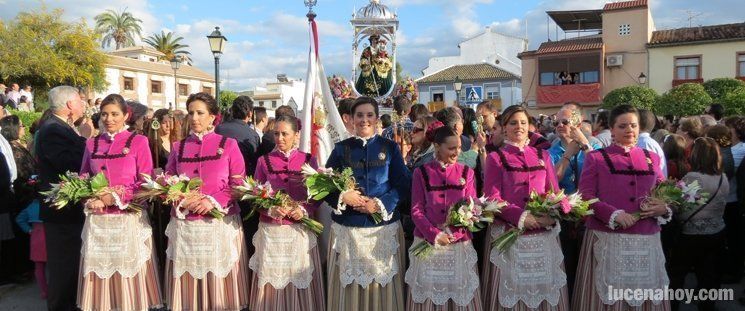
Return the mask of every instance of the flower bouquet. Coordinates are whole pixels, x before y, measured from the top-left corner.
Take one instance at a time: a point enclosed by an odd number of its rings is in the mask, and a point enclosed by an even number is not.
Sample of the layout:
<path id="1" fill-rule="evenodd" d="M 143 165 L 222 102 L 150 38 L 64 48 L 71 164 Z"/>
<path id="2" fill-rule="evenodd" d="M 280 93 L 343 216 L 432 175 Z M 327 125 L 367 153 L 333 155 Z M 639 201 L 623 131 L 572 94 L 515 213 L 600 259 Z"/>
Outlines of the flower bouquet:
<path id="1" fill-rule="evenodd" d="M 351 168 L 346 168 L 340 173 L 328 168 L 320 168 L 316 170 L 306 163 L 300 168 L 304 176 L 309 198 L 316 200 L 321 200 L 333 192 L 342 192 L 354 190 L 357 186 Z M 379 211 L 370 215 L 376 224 L 383 221 L 383 216 Z"/>
<path id="2" fill-rule="evenodd" d="M 185 216 L 181 211 L 178 203 L 188 199 L 194 199 L 201 198 L 204 196 L 198 191 L 203 182 L 199 177 L 190 178 L 185 175 L 166 175 L 162 173 L 154 178 L 146 174 L 142 174 L 144 181 L 140 186 L 139 190 L 135 195 L 135 200 L 142 201 L 159 201 L 163 204 L 174 206 L 178 218 L 183 219 Z M 214 218 L 221 219 L 228 213 L 225 211 L 215 206 L 208 214 Z"/>
<path id="3" fill-rule="evenodd" d="M 443 226 L 446 233 L 451 234 L 450 227 L 460 227 L 468 229 L 471 232 L 477 232 L 485 228 L 494 221 L 495 215 L 499 213 L 503 207 L 507 206 L 507 202 L 487 202 L 484 198 L 480 198 L 477 202 L 471 198 L 460 201 L 451 206 L 448 212 L 446 222 Z M 435 246 L 426 241 L 423 241 L 413 247 L 412 252 L 416 257 L 425 258 L 431 254 Z"/>
<path id="4" fill-rule="evenodd" d="M 251 203 L 253 207 L 249 213 L 244 219 L 248 219 L 254 216 L 258 210 L 266 210 L 271 218 L 283 218 L 281 216 L 301 207 L 300 203 L 295 201 L 286 193 L 278 190 L 274 190 L 268 182 L 263 184 L 259 183 L 251 177 L 246 177 L 240 185 L 233 188 L 233 196 L 239 201 L 246 201 Z M 321 223 L 309 217 L 305 216 L 298 220 L 305 225 L 310 230 L 317 235 L 321 234 L 324 228 Z"/>
<path id="5" fill-rule="evenodd" d="M 642 211 L 654 205 L 670 205 L 675 208 L 681 213 L 684 213 L 692 211 L 706 203 L 710 195 L 701 191 L 702 189 L 697 180 L 690 183 L 682 181 L 667 180 L 660 183 L 653 189 L 651 193 L 642 203 Z M 633 215 L 639 216 L 640 212 Z"/>
<path id="6" fill-rule="evenodd" d="M 396 84 L 395 93 L 397 95 L 404 95 L 413 103 L 417 102 L 418 98 L 418 88 L 416 83 L 410 76 L 405 79 L 400 81 Z"/>
<path id="7" fill-rule="evenodd" d="M 103 173 L 99 173 L 91 177 L 86 174 L 80 175 L 76 173 L 67 171 L 64 175 L 60 175 L 60 182 L 55 184 L 51 184 L 52 188 L 48 191 L 39 192 L 45 197 L 45 202 L 50 203 L 55 209 L 59 210 L 70 204 L 75 204 L 87 199 L 97 198 L 101 195 L 119 193 L 118 189 L 110 187 L 107 179 Z M 137 213 L 141 211 L 140 207 L 135 204 L 117 204 L 120 209 Z"/>
<path id="8" fill-rule="evenodd" d="M 583 200 L 580 194 L 576 193 L 568 196 L 563 191 L 557 192 L 549 191 L 542 195 L 537 194 L 535 191 L 531 191 L 530 197 L 524 209 L 536 217 L 548 216 L 556 220 L 563 220 L 577 222 L 588 216 L 594 212 L 590 209 L 590 205 L 598 201 L 597 199 L 587 200 Z M 519 236 L 525 233 L 526 229 L 512 228 L 495 239 L 491 244 L 492 248 L 496 248 L 501 252 L 509 250 L 511 246 L 515 244 Z"/>

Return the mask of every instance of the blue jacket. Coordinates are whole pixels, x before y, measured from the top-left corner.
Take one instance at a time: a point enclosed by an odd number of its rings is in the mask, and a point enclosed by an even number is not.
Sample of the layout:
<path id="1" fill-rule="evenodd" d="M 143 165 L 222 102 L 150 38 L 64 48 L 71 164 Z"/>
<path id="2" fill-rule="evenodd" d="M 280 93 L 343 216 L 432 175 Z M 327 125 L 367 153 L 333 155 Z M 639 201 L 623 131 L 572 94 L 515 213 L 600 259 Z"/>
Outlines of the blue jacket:
<path id="1" fill-rule="evenodd" d="M 38 223 L 42 222 L 39 216 L 39 200 L 33 200 L 26 208 L 19 213 L 15 219 L 16 222 L 23 231 L 27 233 L 31 231 L 33 223 Z"/>
<path id="2" fill-rule="evenodd" d="M 397 144 L 390 140 L 376 135 L 363 146 L 361 140 L 357 138 L 350 138 L 336 144 L 325 166 L 339 171 L 351 166 L 358 187 L 363 195 L 373 198 L 377 198 L 382 202 L 392 219 L 376 224 L 370 215 L 358 212 L 349 207 L 340 215 L 332 214 L 332 220 L 342 225 L 353 227 L 369 227 L 380 226 L 395 222 L 401 217 L 396 207 L 397 203 L 401 200 L 408 199 L 410 194 L 411 173 L 405 165 Z M 325 200 L 333 207 L 337 207 L 339 192 L 327 196 Z"/>
<path id="3" fill-rule="evenodd" d="M 565 191 L 565 193 L 570 194 L 577 191 L 579 183 L 579 177 L 581 176 L 582 170 L 584 164 L 585 152 L 580 152 L 571 158 L 570 165 L 566 167 L 563 177 L 559 182 L 559 187 Z M 561 140 L 556 140 L 548 150 L 550 154 L 552 163 L 556 166 L 563 156 L 565 152 L 565 148 L 561 145 Z M 600 145 L 591 141 L 590 144 L 593 150 L 600 149 Z"/>

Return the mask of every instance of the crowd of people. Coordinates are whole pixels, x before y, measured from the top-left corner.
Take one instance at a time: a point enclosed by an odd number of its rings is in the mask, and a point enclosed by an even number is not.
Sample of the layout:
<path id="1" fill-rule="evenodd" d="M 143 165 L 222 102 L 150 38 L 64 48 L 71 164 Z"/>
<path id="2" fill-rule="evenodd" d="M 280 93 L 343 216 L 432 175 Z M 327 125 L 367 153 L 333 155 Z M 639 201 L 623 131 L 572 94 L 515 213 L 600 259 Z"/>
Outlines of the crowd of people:
<path id="1" fill-rule="evenodd" d="M 324 167 L 336 170 L 351 169 L 357 188 L 329 194 L 320 201 L 309 199 L 301 168 L 306 163 L 318 169 L 317 158 L 297 149 L 303 125 L 289 106 L 277 107 L 273 119 L 247 96 L 238 96 L 224 115 L 211 94 L 193 93 L 186 102 L 187 113 L 169 109 L 152 110 L 115 93 L 88 103 L 76 88 L 60 85 L 49 92 L 50 107 L 36 124 L 24 125 L 16 115 L 0 116 L 0 201 L 5 202 L 0 210 L 0 282 L 19 282 L 33 274 L 50 310 L 301 310 L 626 310 L 676 310 L 676 301 L 620 299 L 608 294 L 608 288 L 683 288 L 686 275 L 693 271 L 699 288 L 715 288 L 742 280 L 745 261 L 745 219 L 741 205 L 745 200 L 745 116 L 723 118 L 721 106 L 713 104 L 704 115 L 681 118 L 659 118 L 650 111 L 622 105 L 589 118 L 579 103 L 566 103 L 556 114 L 533 117 L 524 106 L 509 106 L 503 111 L 487 100 L 472 108 L 450 107 L 434 112 L 401 96 L 393 99 L 395 118 L 383 117 L 374 98 L 341 99 L 338 109 L 350 138 L 337 142 Z M 201 179 L 200 195 L 184 196 L 170 206 L 155 204 L 145 213 L 126 213 L 144 176 L 162 173 Z M 55 209 L 38 196 L 67 172 L 106 176 L 111 187 L 78 205 Z M 598 199 L 591 207 L 594 213 L 579 224 L 528 213 L 525 206 L 531 195 L 552 192 L 580 193 L 585 200 Z M 235 200 L 232 191 L 247 175 L 286 193 L 302 206 L 280 214 L 260 211 L 258 217 L 245 217 L 253 206 Z M 645 201 L 655 186 L 668 178 L 698 182 L 711 197 L 698 210 L 675 214 L 669 205 Z M 446 227 L 449 207 L 465 199 L 506 203 L 496 219 L 487 229 L 474 233 L 463 227 Z M 523 232 L 514 247 L 505 253 L 491 247 L 491 243 L 515 227 Z M 324 234 L 316 236 L 299 222 L 304 216 L 319 219 L 324 225 Z M 435 247 L 426 258 L 415 255 L 413 249 L 424 241 Z M 715 310 L 714 302 L 698 302 L 699 310 Z M 208 216 L 215 209 L 226 214 L 221 219 Z M 681 235 L 667 228 L 679 224 Z"/>

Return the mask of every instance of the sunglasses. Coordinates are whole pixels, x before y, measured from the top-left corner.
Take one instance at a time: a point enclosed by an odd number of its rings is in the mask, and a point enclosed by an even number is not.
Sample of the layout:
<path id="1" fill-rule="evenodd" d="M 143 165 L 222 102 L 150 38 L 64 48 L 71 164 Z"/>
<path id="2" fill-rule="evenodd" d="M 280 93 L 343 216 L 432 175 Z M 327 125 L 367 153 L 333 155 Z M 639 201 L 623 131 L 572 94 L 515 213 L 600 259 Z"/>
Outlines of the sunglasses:
<path id="1" fill-rule="evenodd" d="M 414 134 L 424 131 L 424 129 L 422 128 L 414 127 L 412 130 L 412 134 Z"/>
<path id="2" fill-rule="evenodd" d="M 553 126 L 556 127 L 561 124 L 562 125 L 566 126 L 570 125 L 571 122 L 569 120 L 565 119 L 557 121 L 555 121 L 553 122 Z"/>

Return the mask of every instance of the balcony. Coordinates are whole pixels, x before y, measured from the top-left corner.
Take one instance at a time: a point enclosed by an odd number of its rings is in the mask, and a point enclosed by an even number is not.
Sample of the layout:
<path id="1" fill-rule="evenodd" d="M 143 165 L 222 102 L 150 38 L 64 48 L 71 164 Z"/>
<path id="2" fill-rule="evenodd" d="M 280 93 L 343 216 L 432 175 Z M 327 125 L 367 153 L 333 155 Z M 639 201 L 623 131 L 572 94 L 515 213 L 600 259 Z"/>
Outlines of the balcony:
<path id="1" fill-rule="evenodd" d="M 682 79 L 680 80 L 672 80 L 672 87 L 675 87 L 682 84 L 687 83 L 698 83 L 700 84 L 704 82 L 704 80 L 702 79 Z"/>
<path id="2" fill-rule="evenodd" d="M 537 91 L 537 104 L 540 106 L 549 106 L 560 105 L 572 101 L 582 103 L 596 103 L 601 101 L 600 91 L 601 83 L 587 83 L 585 84 L 553 85 L 543 86 L 538 86 Z"/>

